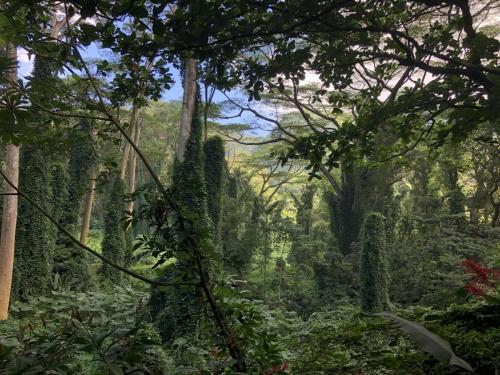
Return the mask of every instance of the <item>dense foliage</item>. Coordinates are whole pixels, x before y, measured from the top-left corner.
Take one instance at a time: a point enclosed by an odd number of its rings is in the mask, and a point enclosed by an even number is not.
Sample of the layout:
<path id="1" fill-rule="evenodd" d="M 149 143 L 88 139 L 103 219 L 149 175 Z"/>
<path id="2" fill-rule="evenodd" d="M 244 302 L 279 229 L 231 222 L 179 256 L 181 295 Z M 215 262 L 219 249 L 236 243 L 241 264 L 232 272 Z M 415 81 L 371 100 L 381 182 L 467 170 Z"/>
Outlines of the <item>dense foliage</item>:
<path id="1" fill-rule="evenodd" d="M 208 212 L 212 223 L 214 243 L 219 244 L 221 239 L 222 207 L 222 203 L 223 193 L 225 186 L 226 173 L 225 168 L 225 162 L 224 141 L 219 137 L 212 137 L 204 143 L 204 163 L 205 167 L 204 172 L 207 197 Z"/>
<path id="2" fill-rule="evenodd" d="M 290 374 L 497 374 L 500 370 L 500 157 L 498 104 L 500 91 L 498 1 L 391 1 L 221 0 L 93 0 L 10 0 L 0 3 L 0 144 L 2 215 L 0 230 L 0 337 L 0 374 L 237 374 L 267 375 Z"/>
<path id="3" fill-rule="evenodd" d="M 366 311 L 373 312 L 388 310 L 389 306 L 389 297 L 388 293 L 389 277 L 387 268 L 386 239 L 384 218 L 379 214 L 371 212 L 366 217 L 363 227 L 361 237 L 360 283 L 361 303 L 361 308 Z"/>
<path id="4" fill-rule="evenodd" d="M 125 205 L 124 202 L 124 184 L 122 180 L 116 176 L 112 176 L 109 184 L 106 205 L 106 215 L 104 219 L 104 232 L 101 246 L 103 255 L 116 264 L 123 265 L 125 261 L 126 247 L 124 224 Z M 104 263 L 101 272 L 105 278 L 111 280 L 114 284 L 119 284 L 122 277 L 122 274 L 106 263 Z"/>

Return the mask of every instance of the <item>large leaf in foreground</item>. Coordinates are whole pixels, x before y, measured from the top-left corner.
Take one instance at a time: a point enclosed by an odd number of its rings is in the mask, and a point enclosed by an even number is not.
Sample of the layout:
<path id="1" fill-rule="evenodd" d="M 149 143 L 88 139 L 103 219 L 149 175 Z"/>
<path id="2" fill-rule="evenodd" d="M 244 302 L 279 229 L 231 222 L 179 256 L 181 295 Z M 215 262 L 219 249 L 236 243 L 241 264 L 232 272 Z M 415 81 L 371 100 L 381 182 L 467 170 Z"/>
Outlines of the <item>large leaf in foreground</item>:
<path id="1" fill-rule="evenodd" d="M 385 318 L 391 321 L 414 340 L 421 349 L 430 354 L 440 361 L 447 362 L 451 365 L 458 366 L 469 371 L 473 372 L 472 367 L 465 361 L 457 356 L 454 352 L 449 342 L 428 330 L 420 324 L 412 321 L 407 320 L 391 313 L 382 312 L 373 314 L 373 315 Z"/>

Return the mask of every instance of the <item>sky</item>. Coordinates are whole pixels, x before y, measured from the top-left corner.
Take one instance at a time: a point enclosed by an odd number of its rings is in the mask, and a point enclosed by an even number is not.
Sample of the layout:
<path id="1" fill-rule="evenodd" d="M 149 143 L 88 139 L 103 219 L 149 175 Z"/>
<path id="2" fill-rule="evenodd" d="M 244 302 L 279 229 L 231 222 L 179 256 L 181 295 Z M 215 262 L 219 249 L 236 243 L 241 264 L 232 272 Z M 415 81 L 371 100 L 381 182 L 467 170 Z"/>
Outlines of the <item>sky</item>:
<path id="1" fill-rule="evenodd" d="M 175 83 L 169 90 L 165 90 L 162 95 L 162 100 L 167 101 L 182 101 L 183 95 L 183 88 L 179 70 L 172 65 L 168 67 L 172 73 Z M 20 79 L 26 80 L 32 72 L 34 60 L 34 56 L 30 56 L 26 50 L 20 48 L 17 50 L 18 58 L 18 75 Z M 83 57 L 87 59 L 95 59 L 104 58 L 113 59 L 111 52 L 98 47 L 95 43 L 81 50 Z M 232 119 L 216 119 L 219 124 L 255 124 L 255 118 L 252 114 L 245 113 L 240 117 Z M 213 98 L 213 104 L 221 103 L 227 100 L 223 93 L 216 91 Z M 246 102 L 246 95 L 239 91 L 233 91 L 230 96 L 239 101 Z M 257 130 L 254 135 L 262 136 L 268 133 Z M 232 111 L 227 115 L 234 115 L 239 111 Z"/>
<path id="2" fill-rule="evenodd" d="M 175 67 L 169 66 L 170 71 L 172 72 L 175 83 L 170 89 L 165 91 L 162 96 L 162 99 L 166 101 L 171 101 L 175 100 L 182 101 L 183 90 L 179 72 Z M 33 68 L 33 56 L 29 56 L 27 51 L 21 48 L 17 49 L 18 59 L 18 74 L 20 79 L 26 79 L 30 75 Z M 83 56 L 90 59 L 103 58 L 108 57 L 108 52 L 99 48 L 95 45 L 91 45 L 82 51 Z M 225 100 L 224 94 L 217 92 L 214 96 L 214 102 L 220 102 Z"/>

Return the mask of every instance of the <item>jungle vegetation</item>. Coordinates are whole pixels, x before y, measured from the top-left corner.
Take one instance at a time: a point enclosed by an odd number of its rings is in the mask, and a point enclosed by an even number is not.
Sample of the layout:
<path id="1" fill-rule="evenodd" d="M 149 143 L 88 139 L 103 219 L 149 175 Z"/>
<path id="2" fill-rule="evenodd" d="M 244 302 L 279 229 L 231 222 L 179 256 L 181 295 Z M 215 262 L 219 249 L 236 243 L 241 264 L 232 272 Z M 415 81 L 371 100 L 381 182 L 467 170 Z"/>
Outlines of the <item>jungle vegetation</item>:
<path id="1" fill-rule="evenodd" d="M 498 0 L 319 0 L 137 0 L 2 0 L 0 6 L 0 374 L 245 374 L 266 375 L 289 374 L 499 374 L 500 370 L 500 74 L 500 4 Z"/>

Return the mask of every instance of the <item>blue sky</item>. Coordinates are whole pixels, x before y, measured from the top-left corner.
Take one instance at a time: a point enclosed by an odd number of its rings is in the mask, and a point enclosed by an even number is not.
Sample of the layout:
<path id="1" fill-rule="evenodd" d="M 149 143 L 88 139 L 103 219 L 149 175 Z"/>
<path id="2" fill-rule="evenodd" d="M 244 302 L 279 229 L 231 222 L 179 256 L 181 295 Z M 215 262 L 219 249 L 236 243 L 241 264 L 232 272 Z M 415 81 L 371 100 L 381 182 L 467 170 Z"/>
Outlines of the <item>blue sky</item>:
<path id="1" fill-rule="evenodd" d="M 164 101 L 182 100 L 183 92 L 179 71 L 171 65 L 170 67 L 175 83 L 171 89 L 163 93 L 162 97 Z M 23 79 L 27 78 L 31 73 L 33 65 L 33 56 L 29 57 L 26 51 L 19 49 L 18 52 L 18 63 L 19 61 L 18 71 L 19 77 Z M 113 59 L 111 51 L 102 49 L 93 44 L 82 51 L 84 56 L 91 59 L 104 58 L 108 57 Z M 225 96 L 218 92 L 214 95 L 214 102 L 220 102 L 225 100 Z"/>
<path id="2" fill-rule="evenodd" d="M 28 56 L 26 51 L 19 49 L 18 52 L 18 72 L 19 78 L 24 79 L 30 75 L 33 67 L 33 56 Z M 166 91 L 162 97 L 165 101 L 176 100 L 182 100 L 183 91 L 178 70 L 171 66 L 170 68 L 173 74 L 175 82 L 174 86 L 170 90 Z M 108 51 L 101 49 L 94 45 L 92 45 L 82 51 L 85 57 L 91 59 L 111 57 L 112 56 Z"/>
<path id="3" fill-rule="evenodd" d="M 170 65 L 170 67 L 175 83 L 171 88 L 163 93 L 162 99 L 166 101 L 181 101 L 183 96 L 183 90 L 182 83 L 178 69 Z M 33 56 L 28 56 L 26 50 L 18 49 L 18 74 L 20 79 L 26 79 L 31 73 L 33 66 Z M 111 60 L 115 58 L 110 50 L 100 48 L 95 44 L 93 44 L 81 51 L 85 58 L 92 59 L 107 59 Z M 223 120 L 225 119 L 218 119 L 217 122 L 224 124 L 244 123 L 248 124 L 252 123 L 255 119 L 253 115 L 245 114 L 238 118 Z M 213 103 L 220 103 L 226 101 L 226 97 L 221 92 L 217 91 L 214 96 Z M 232 97 L 238 100 L 243 100 L 247 97 L 242 93 L 234 90 L 231 94 Z M 234 111 L 227 115 L 233 115 L 238 112 Z"/>

